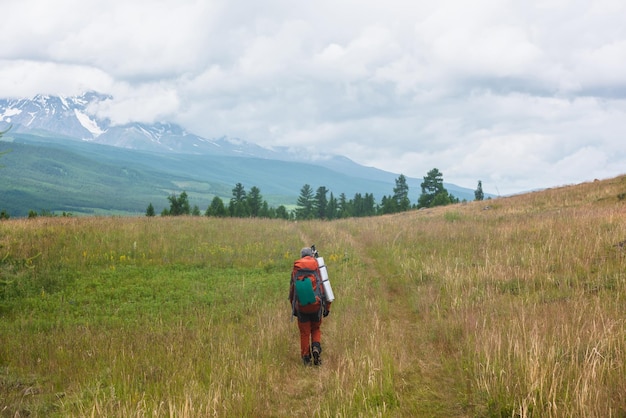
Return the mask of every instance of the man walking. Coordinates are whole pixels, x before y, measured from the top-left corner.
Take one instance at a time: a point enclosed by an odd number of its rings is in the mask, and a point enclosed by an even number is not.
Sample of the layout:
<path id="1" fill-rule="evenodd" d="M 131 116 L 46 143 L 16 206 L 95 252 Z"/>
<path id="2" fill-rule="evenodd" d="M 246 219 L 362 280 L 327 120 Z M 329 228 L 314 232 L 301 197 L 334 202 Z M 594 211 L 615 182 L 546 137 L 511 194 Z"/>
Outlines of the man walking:
<path id="1" fill-rule="evenodd" d="M 298 325 L 300 336 L 300 345 L 301 357 L 304 365 L 310 365 L 312 360 L 314 365 L 321 365 L 321 328 L 322 318 L 329 315 L 331 302 L 327 300 L 317 260 L 313 256 L 313 250 L 307 247 L 301 250 L 301 258 L 294 262 L 291 278 L 289 297 L 292 307 L 292 314 L 298 318 Z"/>

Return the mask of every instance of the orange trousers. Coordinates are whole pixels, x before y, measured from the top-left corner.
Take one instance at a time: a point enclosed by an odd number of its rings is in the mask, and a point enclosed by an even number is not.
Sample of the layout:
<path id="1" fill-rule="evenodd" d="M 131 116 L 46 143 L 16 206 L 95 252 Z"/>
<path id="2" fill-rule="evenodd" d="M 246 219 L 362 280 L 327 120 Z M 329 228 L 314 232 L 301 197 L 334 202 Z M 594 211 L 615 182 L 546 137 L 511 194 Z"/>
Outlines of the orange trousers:
<path id="1" fill-rule="evenodd" d="M 311 355 L 311 344 L 316 342 L 321 344 L 321 331 L 320 327 L 322 321 L 312 321 L 302 322 L 298 319 L 298 327 L 300 332 L 300 336 L 301 354 L 302 357 Z"/>

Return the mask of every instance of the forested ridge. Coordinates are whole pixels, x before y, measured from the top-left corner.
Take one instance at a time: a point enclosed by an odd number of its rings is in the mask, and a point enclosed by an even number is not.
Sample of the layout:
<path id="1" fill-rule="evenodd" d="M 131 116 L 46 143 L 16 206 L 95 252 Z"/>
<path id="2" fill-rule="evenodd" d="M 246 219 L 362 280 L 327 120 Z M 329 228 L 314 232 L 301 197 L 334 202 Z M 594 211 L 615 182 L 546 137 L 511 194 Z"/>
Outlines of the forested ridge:
<path id="1" fill-rule="evenodd" d="M 396 180 L 392 195 L 385 195 L 378 204 L 372 193 L 357 193 L 350 200 L 343 192 L 337 197 L 323 185 L 314 190 L 310 184 L 302 185 L 295 209 L 290 210 L 284 205 L 273 208 L 264 200 L 260 189 L 255 185 L 247 192 L 243 184 L 237 183 L 232 190 L 232 196 L 227 205 L 216 195 L 204 213 L 206 216 L 219 217 L 254 217 L 305 220 L 317 219 L 328 220 L 355 217 L 362 217 L 396 213 L 416 209 L 447 205 L 460 202 L 460 200 L 448 192 L 444 186 L 443 175 L 436 167 L 427 173 L 421 185 L 421 193 L 417 202 L 412 204 L 409 198 L 409 188 L 405 176 L 401 174 Z M 168 197 L 171 206 L 161 212 L 161 216 L 195 215 L 200 216 L 201 212 L 197 205 L 191 206 L 187 193 L 183 191 L 180 195 L 172 194 Z M 483 200 L 482 182 L 480 180 L 475 191 L 475 200 Z M 155 216 L 154 206 L 150 203 L 146 211 L 146 216 Z"/>

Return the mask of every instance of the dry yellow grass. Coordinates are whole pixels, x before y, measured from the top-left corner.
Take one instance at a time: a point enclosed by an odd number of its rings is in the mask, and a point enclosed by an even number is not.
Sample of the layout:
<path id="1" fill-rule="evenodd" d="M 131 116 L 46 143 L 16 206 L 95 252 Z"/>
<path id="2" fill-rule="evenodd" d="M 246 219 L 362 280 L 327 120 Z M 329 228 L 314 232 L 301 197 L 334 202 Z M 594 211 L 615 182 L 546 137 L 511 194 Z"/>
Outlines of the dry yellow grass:
<path id="1" fill-rule="evenodd" d="M 626 415 L 626 200 L 626 178 L 622 177 L 522 195 L 374 218 L 302 222 L 193 218 L 46 218 L 0 222 L 0 257 L 4 296 L 0 308 L 0 410 L 3 415 L 60 416 L 360 416 L 601 417 Z M 291 263 L 303 245 L 317 244 L 328 265 L 337 300 L 323 327 L 324 365 L 318 369 L 300 366 L 295 323 L 290 321 L 286 291 Z M 18 305 L 6 299 L 20 297 Z"/>

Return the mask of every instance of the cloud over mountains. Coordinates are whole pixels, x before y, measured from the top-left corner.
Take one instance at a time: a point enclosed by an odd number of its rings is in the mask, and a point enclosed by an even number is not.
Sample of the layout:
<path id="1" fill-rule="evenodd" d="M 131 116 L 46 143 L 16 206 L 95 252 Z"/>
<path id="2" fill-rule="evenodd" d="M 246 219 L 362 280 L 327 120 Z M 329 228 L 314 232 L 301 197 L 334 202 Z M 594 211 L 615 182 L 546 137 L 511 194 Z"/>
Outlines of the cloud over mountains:
<path id="1" fill-rule="evenodd" d="M 31 97 L 37 94 L 77 95 L 90 89 L 109 94 L 115 99 L 101 103 L 96 114 L 118 126 L 134 121 L 149 123 L 171 121 L 203 137 L 235 136 L 263 146 L 307 147 L 312 153 L 319 149 L 345 155 L 360 163 L 420 178 L 432 167 L 438 167 L 450 181 L 472 188 L 480 178 L 486 190 L 505 194 L 622 174 L 626 155 L 621 133 L 626 131 L 626 30 L 623 25 L 626 3 L 612 0 L 569 2 L 555 0 L 466 2 L 451 0 L 429 3 L 400 0 L 297 3 L 273 0 L 260 3 L 185 0 L 148 2 L 63 0 L 53 3 L 36 0 L 4 4 L 5 23 L 0 42 L 0 88 L 5 96 Z"/>

